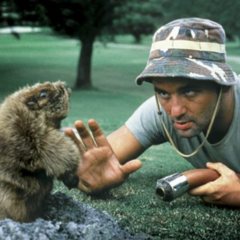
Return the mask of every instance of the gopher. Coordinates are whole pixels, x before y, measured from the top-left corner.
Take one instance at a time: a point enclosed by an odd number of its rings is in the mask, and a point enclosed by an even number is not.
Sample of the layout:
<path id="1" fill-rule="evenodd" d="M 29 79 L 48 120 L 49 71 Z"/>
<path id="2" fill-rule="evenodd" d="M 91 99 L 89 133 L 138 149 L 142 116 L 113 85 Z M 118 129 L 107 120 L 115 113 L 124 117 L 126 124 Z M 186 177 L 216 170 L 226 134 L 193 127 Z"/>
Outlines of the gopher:
<path id="1" fill-rule="evenodd" d="M 50 195 L 53 185 L 54 177 L 64 181 L 68 187 L 76 187 L 79 179 L 75 176 L 80 156 L 77 147 L 70 138 L 64 136 L 64 133 L 60 131 L 61 120 L 67 116 L 69 103 L 69 96 L 70 92 L 62 81 L 53 82 L 39 83 L 32 86 L 27 86 L 7 97 L 0 106 L 0 219 L 7 218 L 22 222 L 30 222 L 42 215 L 46 199 Z"/>

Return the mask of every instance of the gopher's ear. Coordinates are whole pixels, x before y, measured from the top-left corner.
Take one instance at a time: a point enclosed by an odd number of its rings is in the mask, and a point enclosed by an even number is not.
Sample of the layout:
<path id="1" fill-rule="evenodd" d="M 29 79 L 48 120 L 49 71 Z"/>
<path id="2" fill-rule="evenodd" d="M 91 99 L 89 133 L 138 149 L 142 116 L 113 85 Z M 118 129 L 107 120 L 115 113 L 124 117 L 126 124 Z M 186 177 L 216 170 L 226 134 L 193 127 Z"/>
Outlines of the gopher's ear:
<path id="1" fill-rule="evenodd" d="M 27 99 L 25 103 L 28 107 L 28 108 L 32 110 L 36 110 L 39 109 L 38 102 L 36 98 L 37 97 L 32 96 L 31 97 Z"/>

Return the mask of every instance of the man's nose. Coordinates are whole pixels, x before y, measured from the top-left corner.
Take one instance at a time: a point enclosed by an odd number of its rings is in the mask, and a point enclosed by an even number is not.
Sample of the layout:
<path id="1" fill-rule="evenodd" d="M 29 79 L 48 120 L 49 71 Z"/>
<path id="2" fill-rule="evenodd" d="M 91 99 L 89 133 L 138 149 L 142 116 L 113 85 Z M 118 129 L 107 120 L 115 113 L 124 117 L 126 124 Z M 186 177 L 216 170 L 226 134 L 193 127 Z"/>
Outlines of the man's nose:
<path id="1" fill-rule="evenodd" d="M 177 97 L 172 97 L 170 104 L 170 116 L 176 118 L 181 116 L 185 114 L 186 113 L 186 109 L 183 99 L 180 99 L 182 98 L 175 96 Z"/>

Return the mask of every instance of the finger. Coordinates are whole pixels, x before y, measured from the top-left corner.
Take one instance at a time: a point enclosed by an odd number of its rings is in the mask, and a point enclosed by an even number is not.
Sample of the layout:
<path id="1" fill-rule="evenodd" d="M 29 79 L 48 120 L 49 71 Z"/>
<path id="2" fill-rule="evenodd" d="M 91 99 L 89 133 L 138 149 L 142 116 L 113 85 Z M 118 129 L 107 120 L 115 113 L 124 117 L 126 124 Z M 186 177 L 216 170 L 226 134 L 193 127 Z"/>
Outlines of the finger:
<path id="1" fill-rule="evenodd" d="M 80 151 L 80 153 L 84 153 L 86 150 L 86 148 L 79 137 L 72 128 L 66 128 L 64 131 L 65 135 L 71 138 L 78 147 Z"/>
<path id="2" fill-rule="evenodd" d="M 95 141 L 94 141 L 92 136 L 90 132 L 89 132 L 85 126 L 82 121 L 76 121 L 75 124 L 75 126 L 82 141 L 86 148 L 89 149 L 95 147 L 96 145 Z"/>
<path id="3" fill-rule="evenodd" d="M 206 194 L 207 195 L 203 194 L 192 194 L 193 190 L 192 189 L 189 193 L 189 194 L 197 197 L 197 196 L 201 198 L 204 202 L 209 203 L 213 203 L 218 201 L 218 199 L 214 196 L 216 195 Z M 195 192 L 195 189 L 194 190 Z"/>
<path id="4" fill-rule="evenodd" d="M 189 191 L 190 194 L 195 196 L 199 196 L 208 195 L 212 193 L 213 192 L 212 189 L 212 184 L 210 183 L 206 183 L 208 184 L 205 184 L 201 186 L 195 188 Z"/>
<path id="5" fill-rule="evenodd" d="M 142 164 L 140 160 L 136 159 L 137 160 L 132 160 L 123 165 L 122 164 L 122 169 L 123 173 L 127 175 L 132 173 L 136 171 L 140 168 L 141 168 Z"/>
<path id="6" fill-rule="evenodd" d="M 98 124 L 94 119 L 90 119 L 88 122 L 89 127 L 92 133 L 92 135 L 95 141 L 98 146 L 110 146 L 109 141 L 108 143 L 107 139 L 101 129 Z"/>
<path id="7" fill-rule="evenodd" d="M 216 203 L 218 202 L 214 199 L 211 198 L 213 197 L 208 196 L 202 196 L 201 198 L 204 202 L 209 203 Z"/>
<path id="8" fill-rule="evenodd" d="M 78 185 L 78 189 L 86 193 L 90 193 L 91 191 L 89 187 L 86 185 L 88 184 L 86 184 L 82 181 L 80 180 Z"/>
<path id="9" fill-rule="evenodd" d="M 235 172 L 232 171 L 232 170 L 222 163 L 218 162 L 219 163 L 214 163 L 208 162 L 207 165 L 208 168 L 213 169 L 220 173 L 220 175 L 229 175 Z"/>

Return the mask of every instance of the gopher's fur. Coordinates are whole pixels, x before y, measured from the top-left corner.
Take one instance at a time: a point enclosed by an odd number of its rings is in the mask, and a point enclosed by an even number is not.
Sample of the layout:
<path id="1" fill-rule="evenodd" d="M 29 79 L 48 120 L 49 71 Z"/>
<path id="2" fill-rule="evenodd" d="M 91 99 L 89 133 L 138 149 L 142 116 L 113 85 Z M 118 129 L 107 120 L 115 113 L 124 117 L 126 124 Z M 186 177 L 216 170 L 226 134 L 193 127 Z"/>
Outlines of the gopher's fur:
<path id="1" fill-rule="evenodd" d="M 53 83 L 48 82 L 41 84 L 37 84 L 31 87 L 26 87 L 7 97 L 4 102 L 0 105 L 0 219 L 7 218 L 23 222 L 29 222 L 41 216 L 43 210 L 44 202 L 52 190 L 53 182 L 54 177 L 59 178 L 68 177 L 67 172 L 75 174 L 80 156 L 77 148 L 70 138 L 65 137 L 63 133 L 59 130 L 61 120 L 67 116 L 69 100 L 69 91 L 65 86 L 63 82 L 58 81 Z"/>

